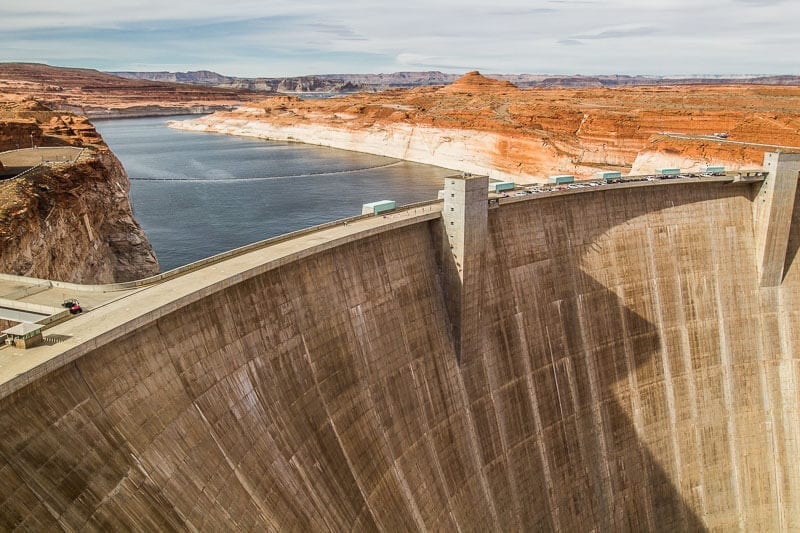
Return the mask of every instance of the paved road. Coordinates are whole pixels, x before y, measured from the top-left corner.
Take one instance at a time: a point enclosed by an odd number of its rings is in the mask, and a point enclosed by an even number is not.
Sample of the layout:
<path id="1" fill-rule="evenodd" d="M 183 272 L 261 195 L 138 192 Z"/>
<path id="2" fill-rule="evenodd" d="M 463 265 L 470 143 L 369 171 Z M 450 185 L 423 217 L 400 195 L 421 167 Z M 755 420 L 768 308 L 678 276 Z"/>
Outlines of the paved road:
<path id="1" fill-rule="evenodd" d="M 18 167 L 33 166 L 46 161 L 61 162 L 71 162 L 76 160 L 83 150 L 82 148 L 72 147 L 38 147 L 0 152 L 0 163 L 7 167 Z"/>
<path id="2" fill-rule="evenodd" d="M 800 151 L 800 147 L 794 147 L 790 146 L 766 144 L 732 140 L 720 138 L 712 135 L 692 135 L 679 133 L 663 132 L 659 132 L 659 134 L 667 137 L 686 140 L 702 140 L 711 141 L 728 144 L 773 149 L 780 149 L 796 151 Z"/>
<path id="3" fill-rule="evenodd" d="M 83 302 L 91 298 L 98 298 L 97 307 L 46 330 L 45 337 L 52 341 L 48 344 L 25 350 L 8 347 L 0 348 L 0 398 L 42 375 L 75 359 L 99 345 L 109 342 L 154 320 L 226 287 L 287 263 L 364 237 L 411 224 L 440 217 L 442 204 L 438 203 L 370 217 L 362 218 L 243 253 L 194 271 L 148 286 L 123 292 L 80 296 Z M 49 289 L 50 295 L 43 291 L 31 299 L 50 301 L 60 294 L 61 289 Z M 7 290 L 22 290 L 21 286 L 15 288 L 7 285 Z"/>

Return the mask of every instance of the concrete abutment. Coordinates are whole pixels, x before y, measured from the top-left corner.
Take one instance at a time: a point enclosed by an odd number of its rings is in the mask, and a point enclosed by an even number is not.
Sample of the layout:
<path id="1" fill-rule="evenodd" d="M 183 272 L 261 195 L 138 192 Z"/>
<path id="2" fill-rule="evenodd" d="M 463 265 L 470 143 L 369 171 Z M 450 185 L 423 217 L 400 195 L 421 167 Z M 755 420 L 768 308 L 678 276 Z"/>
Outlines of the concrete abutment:
<path id="1" fill-rule="evenodd" d="M 459 177 L 449 177 L 445 179 L 442 219 L 443 229 L 441 262 L 443 289 L 455 351 L 460 362 L 470 359 L 480 350 L 482 337 L 481 311 L 486 259 L 488 206 L 488 177 L 466 175 Z"/>
<path id="2" fill-rule="evenodd" d="M 800 176 L 800 153 L 775 152 L 765 154 L 764 167 L 768 174 L 756 195 L 754 202 L 754 229 L 756 236 L 756 248 L 761 287 L 773 287 L 779 285 L 783 279 L 798 183 Z"/>

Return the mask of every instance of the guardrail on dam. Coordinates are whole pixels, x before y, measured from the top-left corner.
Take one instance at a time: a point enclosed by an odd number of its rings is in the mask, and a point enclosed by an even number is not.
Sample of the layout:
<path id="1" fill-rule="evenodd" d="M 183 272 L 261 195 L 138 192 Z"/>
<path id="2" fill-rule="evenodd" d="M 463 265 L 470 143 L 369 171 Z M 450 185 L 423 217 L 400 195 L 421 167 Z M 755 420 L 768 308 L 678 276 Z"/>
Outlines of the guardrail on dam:
<path id="1" fill-rule="evenodd" d="M 52 328 L 67 339 L 60 344 L 30 349 L 23 357 L 49 354 L 0 398 L 0 529 L 389 530 L 605 530 L 800 529 L 800 327 L 800 201 L 796 189 L 800 157 L 781 153 L 764 183 L 677 180 L 668 184 L 599 188 L 509 201 L 486 212 L 484 251 L 471 258 L 474 229 L 448 233 L 447 222 L 461 217 L 437 211 L 358 221 L 244 254 L 132 292 L 128 296 Z"/>

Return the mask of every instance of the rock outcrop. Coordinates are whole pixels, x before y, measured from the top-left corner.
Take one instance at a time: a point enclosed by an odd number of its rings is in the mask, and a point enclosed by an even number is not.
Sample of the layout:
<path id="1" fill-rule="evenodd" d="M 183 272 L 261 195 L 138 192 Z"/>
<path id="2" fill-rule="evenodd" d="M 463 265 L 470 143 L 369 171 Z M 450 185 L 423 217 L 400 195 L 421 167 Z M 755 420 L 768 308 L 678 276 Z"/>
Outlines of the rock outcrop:
<path id="1" fill-rule="evenodd" d="M 76 163 L 53 164 L 22 178 L 0 184 L 0 196 L 14 199 L 0 203 L 0 271 L 32 277 L 84 283 L 104 283 L 137 279 L 158 273 L 159 267 L 154 253 L 141 228 L 133 217 L 128 198 L 129 181 L 118 159 L 110 152 L 89 148 Z"/>
<path id="2" fill-rule="evenodd" d="M 42 278 L 85 283 L 103 283 L 136 279 L 159 273 L 158 261 L 140 226 L 133 217 L 128 195 L 130 183 L 121 163 L 109 150 L 91 124 L 83 117 L 49 111 L 35 102 L 27 102 L 19 106 L 5 106 L 0 114 L 0 149 L 16 148 L 16 134 L 24 133 L 23 139 L 30 141 L 32 135 L 36 144 L 77 146 L 84 149 L 74 162 L 46 162 L 18 177 L 0 182 L 0 272 Z"/>
<path id="3" fill-rule="evenodd" d="M 326 100 L 272 99 L 189 121 L 174 123 L 174 127 L 280 140 L 291 140 L 389 156 L 522 182 L 541 181 L 554 172 L 590 176 L 599 168 L 650 172 L 652 162 L 677 158 L 688 166 L 723 165 L 732 169 L 759 167 L 765 150 L 754 150 L 710 138 L 688 140 L 662 135 L 663 131 L 696 135 L 729 132 L 729 140 L 800 147 L 800 88 L 755 85 L 725 86 L 637 87 L 614 89 L 519 89 L 506 82 L 490 79 L 472 71 L 448 87 L 388 91 L 377 94 L 361 94 Z"/>
<path id="4" fill-rule="evenodd" d="M 497 93 L 514 92 L 518 91 L 517 87 L 512 83 L 508 81 L 503 81 L 487 77 L 481 75 L 478 70 L 469 72 L 441 90 L 442 93 L 455 94 L 464 93 L 468 94 L 473 93 Z"/>

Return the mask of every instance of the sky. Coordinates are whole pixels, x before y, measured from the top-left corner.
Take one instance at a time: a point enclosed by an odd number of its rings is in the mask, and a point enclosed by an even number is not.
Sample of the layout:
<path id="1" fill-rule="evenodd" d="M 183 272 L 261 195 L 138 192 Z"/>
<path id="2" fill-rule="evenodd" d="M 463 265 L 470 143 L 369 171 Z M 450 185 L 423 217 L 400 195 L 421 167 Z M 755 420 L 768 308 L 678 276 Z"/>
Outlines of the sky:
<path id="1" fill-rule="evenodd" d="M 369 73 L 436 70 L 457 74 L 476 69 L 489 73 L 690 75 L 709 74 L 800 74 L 800 0 L 400 0 L 231 0 L 208 2 L 197 0 L 1 0 L 0 61 L 38 62 L 103 70 L 170 71 L 211 70 L 227 75 L 276 77 L 330 73 Z"/>

